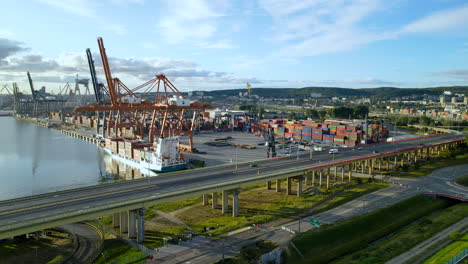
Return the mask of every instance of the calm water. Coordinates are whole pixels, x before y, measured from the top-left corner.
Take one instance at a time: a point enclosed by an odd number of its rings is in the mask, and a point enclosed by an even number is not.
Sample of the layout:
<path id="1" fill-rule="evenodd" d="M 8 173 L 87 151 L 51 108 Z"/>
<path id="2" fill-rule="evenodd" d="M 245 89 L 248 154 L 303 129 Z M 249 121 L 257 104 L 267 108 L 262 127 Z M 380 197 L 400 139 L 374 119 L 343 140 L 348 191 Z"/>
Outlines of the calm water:
<path id="1" fill-rule="evenodd" d="M 64 135 L 56 130 L 40 127 L 25 121 L 17 120 L 11 117 L 0 117 L 0 200 L 16 198 L 49 192 L 98 184 L 118 180 L 128 174 L 127 178 L 141 177 L 141 175 L 112 160 L 110 156 L 104 154 L 96 145 Z"/>

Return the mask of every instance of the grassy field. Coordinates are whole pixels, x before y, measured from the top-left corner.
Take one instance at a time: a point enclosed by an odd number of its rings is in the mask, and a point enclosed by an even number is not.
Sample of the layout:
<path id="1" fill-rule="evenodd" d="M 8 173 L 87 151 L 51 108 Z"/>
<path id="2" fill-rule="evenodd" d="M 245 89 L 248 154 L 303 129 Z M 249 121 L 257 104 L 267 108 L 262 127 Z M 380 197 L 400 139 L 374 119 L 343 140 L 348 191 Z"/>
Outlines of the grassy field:
<path id="1" fill-rule="evenodd" d="M 311 230 L 301 234 L 294 238 L 293 241 L 297 247 L 304 255 L 306 259 L 301 259 L 294 249 L 290 248 L 291 255 L 288 260 L 288 263 L 328 263 L 337 258 L 363 248 L 373 241 L 393 232 L 419 218 L 438 210 L 445 208 L 450 205 L 450 202 L 445 200 L 436 200 L 421 195 L 416 196 L 393 205 L 367 214 L 352 218 L 330 225 L 324 225 L 320 228 Z"/>
<path id="2" fill-rule="evenodd" d="M 106 239 L 104 242 L 104 250 L 100 257 L 93 263 L 97 264 L 101 264 L 112 263 L 118 264 L 135 263 L 133 264 L 141 263 L 145 263 L 147 259 L 147 255 L 144 253 L 130 246 L 124 242 L 118 239 L 115 238 L 111 239 Z"/>
<path id="3" fill-rule="evenodd" d="M 458 184 L 468 187 L 468 175 L 467 175 L 460 177 L 455 180 Z"/>
<path id="4" fill-rule="evenodd" d="M 453 157 L 447 155 L 439 159 L 433 158 L 425 162 L 418 162 L 416 166 L 410 167 L 408 171 L 404 172 L 398 172 L 393 171 L 391 174 L 395 175 L 397 173 L 399 177 L 418 177 L 425 176 L 429 174 L 433 171 L 443 167 L 445 167 L 468 164 L 468 153 L 460 153 L 460 154 Z"/>
<path id="5" fill-rule="evenodd" d="M 349 263 L 384 263 L 389 260 L 410 249 L 420 243 L 428 239 L 439 232 L 461 220 L 468 215 L 468 205 L 461 203 L 449 207 L 436 213 L 422 218 L 417 223 L 408 226 L 396 232 L 393 236 L 378 243 L 356 252 L 337 261 L 333 262 L 334 264 Z M 435 262 L 439 264 L 444 262 Z"/>
<path id="6" fill-rule="evenodd" d="M 330 197 L 352 186 L 348 184 L 334 186 L 331 190 L 313 195 L 309 195 L 305 194 L 301 197 L 289 195 L 285 195 L 284 191 L 279 193 L 272 190 L 266 190 L 263 184 L 262 187 L 245 191 L 240 193 L 239 217 L 231 218 L 230 213 L 223 215 L 219 209 L 215 210 L 208 206 L 197 205 L 174 215 L 196 231 L 203 234 L 205 227 L 209 227 L 211 235 L 216 235 L 249 225 L 269 222 L 278 219 L 298 214 L 306 211 Z M 336 206 L 349 200 L 375 190 L 386 187 L 386 185 L 373 183 L 371 184 L 366 184 L 342 193 L 332 201 L 327 209 L 332 208 L 329 206 Z M 232 205 L 231 199 L 228 205 Z"/>
<path id="7" fill-rule="evenodd" d="M 468 248 L 468 233 L 465 233 L 461 239 L 453 242 L 448 245 L 440 250 L 422 263 L 423 264 L 432 264 L 445 263 L 462 251 L 466 248 Z"/>
<path id="8" fill-rule="evenodd" d="M 19 239 L 9 242 L 0 243 L 0 264 L 21 263 L 58 263 L 65 258 L 71 255 L 74 251 L 75 247 L 67 233 L 64 233 L 56 231 L 47 231 L 51 234 L 46 237 L 42 237 L 37 240 L 33 238 L 22 240 Z"/>

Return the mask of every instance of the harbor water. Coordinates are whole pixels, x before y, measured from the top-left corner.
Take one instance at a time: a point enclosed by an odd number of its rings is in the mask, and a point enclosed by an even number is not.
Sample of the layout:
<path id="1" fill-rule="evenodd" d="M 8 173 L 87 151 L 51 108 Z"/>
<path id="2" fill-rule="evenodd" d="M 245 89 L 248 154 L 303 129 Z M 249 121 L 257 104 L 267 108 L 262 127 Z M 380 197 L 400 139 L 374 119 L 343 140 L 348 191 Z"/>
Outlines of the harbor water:
<path id="1" fill-rule="evenodd" d="M 94 144 L 64 135 L 57 130 L 40 127 L 26 121 L 18 120 L 12 117 L 0 117 L 0 200 L 4 200 L 81 187 L 111 182 L 130 177 L 130 179 L 143 176 L 138 172 L 136 172 L 122 164 L 119 164 Z"/>

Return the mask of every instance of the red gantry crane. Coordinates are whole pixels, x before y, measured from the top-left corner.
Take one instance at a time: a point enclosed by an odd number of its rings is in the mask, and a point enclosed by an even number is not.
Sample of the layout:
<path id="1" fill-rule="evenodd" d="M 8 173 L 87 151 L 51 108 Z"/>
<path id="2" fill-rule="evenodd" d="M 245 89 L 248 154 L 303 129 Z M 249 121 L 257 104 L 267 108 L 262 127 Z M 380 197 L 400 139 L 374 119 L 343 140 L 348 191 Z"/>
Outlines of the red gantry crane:
<path id="1" fill-rule="evenodd" d="M 93 105 L 81 106 L 76 108 L 77 111 L 105 111 L 109 112 L 109 123 L 113 129 L 114 136 L 122 136 L 121 131 L 122 128 L 133 128 L 143 138 L 143 131 L 146 124 L 145 116 L 151 115 L 148 130 L 148 142 L 153 143 L 155 136 L 163 137 L 187 135 L 189 139 L 189 146 L 185 145 L 179 144 L 179 150 L 186 152 L 193 152 L 193 131 L 198 113 L 210 106 L 196 102 L 191 102 L 185 98 L 180 92 L 167 78 L 164 74 L 157 75 L 152 79 L 132 89 L 128 88 L 120 79 L 112 76 L 102 37 L 97 38 L 99 48 L 104 72 L 108 87 L 106 92 L 110 100 L 103 100 Z M 111 136 L 110 129 L 107 129 L 107 137 Z M 191 118 L 185 118 L 192 112 Z M 152 93 L 155 93 L 152 99 Z"/>

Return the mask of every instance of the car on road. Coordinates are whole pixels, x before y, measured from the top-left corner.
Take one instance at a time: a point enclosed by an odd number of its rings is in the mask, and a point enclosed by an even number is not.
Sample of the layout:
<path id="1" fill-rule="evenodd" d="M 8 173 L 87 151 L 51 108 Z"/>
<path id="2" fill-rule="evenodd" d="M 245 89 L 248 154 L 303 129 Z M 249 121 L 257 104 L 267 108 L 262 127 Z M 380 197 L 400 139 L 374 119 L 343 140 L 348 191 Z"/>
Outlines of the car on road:
<path id="1" fill-rule="evenodd" d="M 257 167 L 259 166 L 255 163 L 252 163 L 248 166 L 253 167 Z"/>
<path id="2" fill-rule="evenodd" d="M 329 154 L 334 154 L 338 153 L 339 150 L 335 148 L 333 148 L 329 150 Z"/>
<path id="3" fill-rule="evenodd" d="M 376 150 L 375 150 L 374 149 L 373 154 L 376 154 L 380 152 Z"/>
<path id="4" fill-rule="evenodd" d="M 357 150 L 362 150 L 364 148 L 360 147 L 357 147 Z"/>

